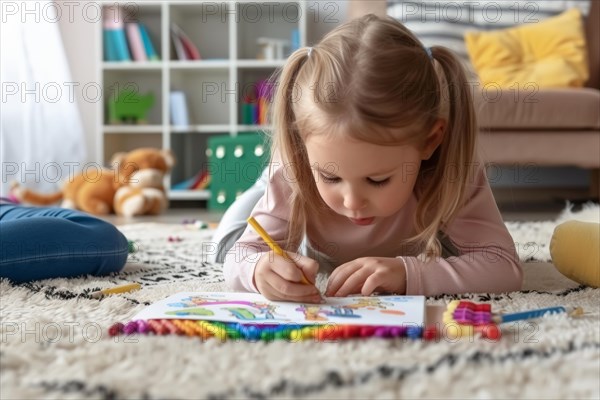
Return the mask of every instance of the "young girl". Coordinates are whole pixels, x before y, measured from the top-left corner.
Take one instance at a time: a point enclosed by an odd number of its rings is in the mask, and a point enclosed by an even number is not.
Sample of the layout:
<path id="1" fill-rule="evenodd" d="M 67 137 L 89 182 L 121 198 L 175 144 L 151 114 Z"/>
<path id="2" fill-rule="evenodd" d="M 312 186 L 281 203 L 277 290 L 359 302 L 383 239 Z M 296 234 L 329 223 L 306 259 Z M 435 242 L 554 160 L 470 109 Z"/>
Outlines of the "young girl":
<path id="1" fill-rule="evenodd" d="M 502 220 L 485 175 L 484 166 L 475 156 L 477 129 L 469 86 L 460 62 L 444 47 L 425 48 L 409 30 L 393 19 L 368 15 L 343 25 L 329 34 L 316 47 L 299 49 L 290 56 L 280 75 L 272 109 L 273 135 L 273 157 L 268 175 L 244 196 L 245 204 L 235 204 L 228 212 L 216 236 L 220 253 L 225 254 L 224 273 L 227 284 L 234 290 L 258 291 L 268 299 L 318 303 L 320 296 L 315 286 L 302 284 L 302 275 L 314 283 L 318 269 L 334 268 L 327 283 L 326 296 L 381 293 L 437 295 L 467 292 L 503 292 L 521 288 L 522 274 L 513 242 Z M 257 233 L 245 224 L 249 201 L 256 201 L 256 192 L 266 187 L 265 195 L 259 199 L 251 213 L 293 261 L 272 253 Z"/>

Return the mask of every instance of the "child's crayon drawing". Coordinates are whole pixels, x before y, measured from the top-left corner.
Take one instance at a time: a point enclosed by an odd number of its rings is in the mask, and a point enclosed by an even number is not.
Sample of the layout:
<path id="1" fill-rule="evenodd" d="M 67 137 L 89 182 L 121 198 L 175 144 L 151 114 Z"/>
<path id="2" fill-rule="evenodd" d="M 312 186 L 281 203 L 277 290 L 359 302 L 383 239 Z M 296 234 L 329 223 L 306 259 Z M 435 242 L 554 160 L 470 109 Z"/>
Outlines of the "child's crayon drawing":
<path id="1" fill-rule="evenodd" d="M 257 312 L 246 308 L 238 307 L 234 307 L 230 308 L 222 308 L 228 311 L 231 315 L 240 321 L 269 321 L 273 322 L 276 318 L 271 307 L 261 309 Z"/>
<path id="2" fill-rule="evenodd" d="M 202 293 L 181 293 L 173 295 L 148 307 L 138 314 L 134 319 L 192 319 L 213 321 L 264 324 L 276 324 L 291 323 L 298 324 L 339 323 L 355 325 L 378 325 L 397 326 L 407 324 L 422 324 L 424 320 L 425 300 L 424 296 L 382 296 L 372 297 L 356 296 L 341 298 L 327 298 L 324 304 L 310 304 L 287 302 L 271 302 L 259 294 L 246 293 L 204 292 Z"/>
<path id="3" fill-rule="evenodd" d="M 381 297 L 359 297 L 354 299 L 355 304 L 349 304 L 345 306 L 346 308 L 357 309 L 363 308 L 374 309 L 378 309 L 385 310 L 387 306 L 392 306 L 395 304 L 392 302 L 387 302 L 383 301 Z M 396 299 L 399 297 L 395 297 Z"/>
<path id="4" fill-rule="evenodd" d="M 336 317 L 341 318 L 361 318 L 361 316 L 354 314 L 354 312 L 351 308 L 344 306 L 330 306 L 308 305 L 302 305 L 295 310 L 303 313 L 306 321 L 314 322 L 317 321 L 328 321 L 332 318 L 335 319 Z"/>
<path id="5" fill-rule="evenodd" d="M 188 308 L 184 309 L 172 311 L 169 311 L 165 312 L 165 315 L 182 316 L 189 316 L 193 315 L 202 316 L 213 316 L 214 314 L 213 312 L 205 308 Z"/>
<path id="6" fill-rule="evenodd" d="M 210 297 L 202 296 L 190 296 L 181 300 L 181 302 L 166 304 L 170 307 L 184 308 L 179 310 L 171 311 L 166 312 L 166 315 L 189 316 L 195 315 L 204 316 L 215 316 L 213 312 L 204 307 L 215 306 L 236 306 L 234 307 L 219 307 L 219 309 L 228 311 L 229 315 L 241 321 L 275 320 L 275 314 L 276 306 L 267 302 L 248 301 L 215 299 Z M 200 305 L 204 306 L 202 308 L 194 307 Z"/>

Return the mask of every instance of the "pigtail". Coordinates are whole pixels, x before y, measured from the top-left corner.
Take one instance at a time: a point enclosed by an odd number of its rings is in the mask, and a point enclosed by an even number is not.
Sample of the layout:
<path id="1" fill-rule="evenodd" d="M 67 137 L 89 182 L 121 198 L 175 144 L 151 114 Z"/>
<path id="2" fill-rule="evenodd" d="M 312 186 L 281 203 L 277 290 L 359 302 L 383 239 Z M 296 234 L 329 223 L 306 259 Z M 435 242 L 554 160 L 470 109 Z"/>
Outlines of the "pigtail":
<path id="1" fill-rule="evenodd" d="M 277 87 L 271 113 L 272 127 L 274 134 L 272 138 L 271 166 L 278 162 L 283 162 L 283 167 L 285 171 L 283 178 L 291 181 L 292 194 L 290 199 L 290 215 L 288 233 L 284 247 L 295 252 L 304 237 L 306 226 L 306 214 L 316 206 L 310 199 L 320 198 L 310 167 L 305 145 L 298 128 L 294 108 L 294 103 L 300 102 L 301 96 L 310 94 L 303 93 L 296 81 L 302 67 L 307 62 L 309 49 L 305 48 L 296 51 L 289 57 L 284 67 L 277 73 Z M 311 57 L 315 57 L 314 51 Z"/>
<path id="2" fill-rule="evenodd" d="M 473 182 L 477 129 L 476 116 L 469 84 L 462 64 L 447 48 L 436 46 L 431 49 L 438 80 L 438 86 L 440 98 L 440 115 L 448 121 L 443 141 L 430 159 L 423 162 L 422 169 L 423 184 L 416 215 L 417 236 L 425 246 L 423 254 L 428 258 L 441 256 L 441 245 L 437 236 L 453 219 L 466 201 L 468 182 Z"/>

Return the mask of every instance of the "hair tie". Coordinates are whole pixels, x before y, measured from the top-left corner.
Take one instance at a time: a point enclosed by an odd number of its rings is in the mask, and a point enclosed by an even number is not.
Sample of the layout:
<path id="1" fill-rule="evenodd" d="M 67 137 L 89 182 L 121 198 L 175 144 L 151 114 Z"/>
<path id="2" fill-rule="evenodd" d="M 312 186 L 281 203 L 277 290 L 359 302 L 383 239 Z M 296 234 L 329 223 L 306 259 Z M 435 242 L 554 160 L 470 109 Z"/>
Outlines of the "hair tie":
<path id="1" fill-rule="evenodd" d="M 431 48 L 429 47 L 424 47 L 425 50 L 429 58 L 429 59 L 433 61 L 433 57 Z"/>
<path id="2" fill-rule="evenodd" d="M 313 47 L 309 47 L 308 50 L 307 57 L 310 57 L 313 49 Z"/>

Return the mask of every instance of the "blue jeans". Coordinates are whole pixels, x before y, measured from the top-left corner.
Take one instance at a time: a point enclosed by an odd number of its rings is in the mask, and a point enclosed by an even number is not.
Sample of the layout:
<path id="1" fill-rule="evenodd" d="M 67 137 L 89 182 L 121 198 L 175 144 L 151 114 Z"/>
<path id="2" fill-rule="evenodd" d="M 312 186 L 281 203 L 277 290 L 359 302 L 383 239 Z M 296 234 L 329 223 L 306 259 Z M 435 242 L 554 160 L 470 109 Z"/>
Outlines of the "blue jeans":
<path id="1" fill-rule="evenodd" d="M 0 204 L 0 278 L 7 278 L 16 283 L 59 277 L 67 278 L 85 275 L 105 275 L 120 271 L 126 263 L 128 252 L 128 243 L 124 235 L 111 224 L 83 213 L 67 209 L 27 207 L 9 204 Z"/>

